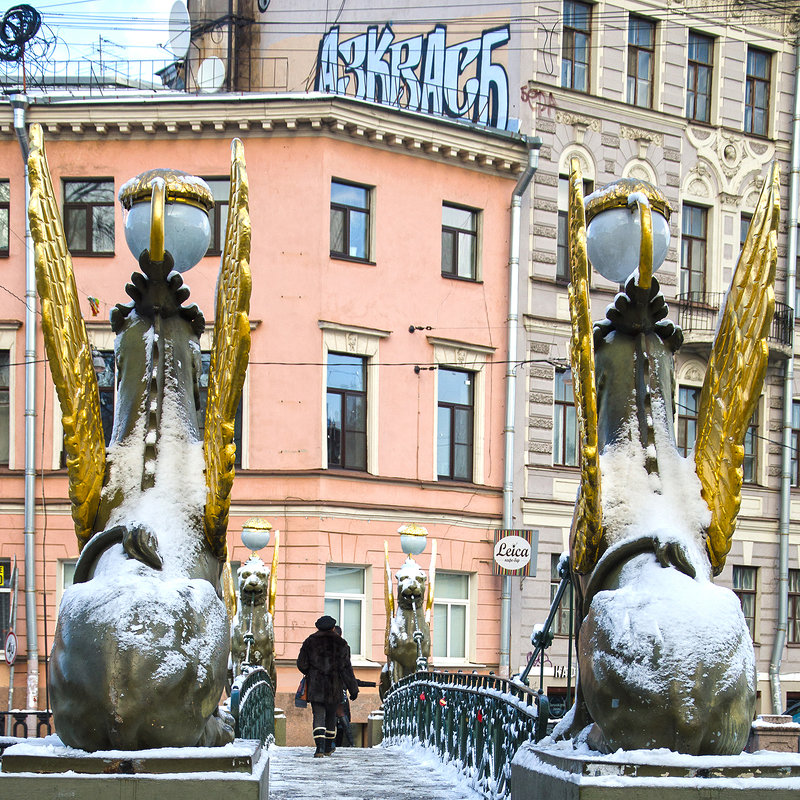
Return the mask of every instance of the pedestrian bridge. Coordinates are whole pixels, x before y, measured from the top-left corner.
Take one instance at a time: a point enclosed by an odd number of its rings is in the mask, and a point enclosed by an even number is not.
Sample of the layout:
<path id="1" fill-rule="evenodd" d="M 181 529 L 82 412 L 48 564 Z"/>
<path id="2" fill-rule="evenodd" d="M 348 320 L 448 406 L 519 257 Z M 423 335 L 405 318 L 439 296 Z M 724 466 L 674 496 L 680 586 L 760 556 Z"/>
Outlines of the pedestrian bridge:
<path id="1" fill-rule="evenodd" d="M 269 800 L 403 800 L 483 800 L 483 795 L 468 787 L 464 779 L 455 769 L 446 766 L 437 758 L 421 748 L 390 746 L 368 748 L 339 748 L 328 758 L 313 759 L 314 747 L 272 747 L 270 751 Z"/>

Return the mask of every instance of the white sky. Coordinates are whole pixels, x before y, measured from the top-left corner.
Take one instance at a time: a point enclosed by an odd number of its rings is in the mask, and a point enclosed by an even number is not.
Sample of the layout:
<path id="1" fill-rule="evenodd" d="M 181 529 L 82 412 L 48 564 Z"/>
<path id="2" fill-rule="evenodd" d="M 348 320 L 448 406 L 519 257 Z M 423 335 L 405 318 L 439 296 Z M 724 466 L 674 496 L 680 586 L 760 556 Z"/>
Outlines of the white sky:
<path id="1" fill-rule="evenodd" d="M 169 42 L 168 22 L 174 0 L 77 0 L 27 0 L 42 15 L 43 27 L 38 36 L 48 35 L 44 26 L 48 26 L 61 40 L 52 59 L 58 61 L 91 59 L 98 61 L 101 46 L 103 60 L 173 60 L 169 52 L 161 47 Z M 0 15 L 20 3 L 0 0 Z"/>

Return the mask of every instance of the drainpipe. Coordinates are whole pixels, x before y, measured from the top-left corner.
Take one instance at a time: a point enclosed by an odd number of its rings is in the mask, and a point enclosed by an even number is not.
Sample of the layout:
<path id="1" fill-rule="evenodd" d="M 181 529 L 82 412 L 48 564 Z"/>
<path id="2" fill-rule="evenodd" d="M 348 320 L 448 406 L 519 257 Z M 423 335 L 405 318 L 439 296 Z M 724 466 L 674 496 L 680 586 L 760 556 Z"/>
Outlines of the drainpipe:
<path id="1" fill-rule="evenodd" d="M 772 714 L 782 714 L 783 704 L 780 677 L 780 669 L 786 640 L 788 613 L 788 578 L 792 444 L 792 418 L 794 371 L 794 341 L 785 366 L 783 400 L 783 426 L 779 529 L 778 598 L 778 618 L 769 669 Z M 791 165 L 789 201 L 786 294 L 786 304 L 795 309 L 796 268 L 798 251 L 798 211 L 800 188 L 800 34 L 795 43 L 795 75 Z"/>
<path id="2" fill-rule="evenodd" d="M 538 166 L 539 152 L 542 142 L 541 137 L 530 137 L 528 141 L 528 163 L 512 192 L 510 215 L 509 294 L 508 309 L 508 348 L 506 378 L 506 418 L 504 432 L 505 453 L 504 460 L 503 505 L 502 527 L 507 530 L 513 526 L 514 451 L 514 439 L 516 392 L 516 372 L 519 307 L 519 266 L 521 203 L 522 197 L 529 185 Z M 510 676 L 511 583 L 511 576 L 503 575 L 502 580 L 499 668 L 501 676 Z"/>
<path id="3" fill-rule="evenodd" d="M 13 95 L 10 101 L 13 111 L 13 124 L 19 142 L 24 163 L 25 185 L 26 254 L 25 269 L 26 286 L 25 293 L 25 446 L 24 469 L 24 541 L 27 662 L 27 682 L 26 709 L 38 710 L 39 664 L 35 575 L 35 413 L 36 379 L 35 371 L 36 355 L 36 291 L 33 247 L 27 210 L 30 199 L 27 161 L 29 149 L 26 125 L 26 113 L 29 103 L 26 95 Z"/>

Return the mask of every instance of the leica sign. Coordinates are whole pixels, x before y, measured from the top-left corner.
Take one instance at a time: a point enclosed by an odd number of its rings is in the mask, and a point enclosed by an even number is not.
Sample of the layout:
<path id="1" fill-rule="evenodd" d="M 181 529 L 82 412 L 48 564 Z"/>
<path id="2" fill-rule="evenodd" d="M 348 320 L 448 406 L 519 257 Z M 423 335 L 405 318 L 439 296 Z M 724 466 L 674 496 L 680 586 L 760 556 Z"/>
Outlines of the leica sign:
<path id="1" fill-rule="evenodd" d="M 507 570 L 512 571 L 523 569 L 531 560 L 532 548 L 531 544 L 521 536 L 513 535 L 503 537 L 496 542 L 494 549 L 494 560 L 501 567 Z"/>

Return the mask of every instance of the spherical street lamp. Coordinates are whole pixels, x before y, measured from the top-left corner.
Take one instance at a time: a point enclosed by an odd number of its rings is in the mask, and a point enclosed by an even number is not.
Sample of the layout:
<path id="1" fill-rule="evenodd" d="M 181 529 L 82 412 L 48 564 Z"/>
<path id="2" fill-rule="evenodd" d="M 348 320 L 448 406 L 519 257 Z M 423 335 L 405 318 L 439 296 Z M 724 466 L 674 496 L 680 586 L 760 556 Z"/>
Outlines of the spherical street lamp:
<path id="1" fill-rule="evenodd" d="M 426 528 L 416 523 L 408 523 L 401 526 L 397 531 L 400 535 L 402 551 L 409 557 L 416 556 L 423 552 L 426 546 L 428 533 Z"/>
<path id="2" fill-rule="evenodd" d="M 244 545 L 250 549 L 254 555 L 259 550 L 264 548 L 269 544 L 272 530 L 272 526 L 266 519 L 258 517 L 254 517 L 249 519 L 243 524 L 241 534 L 241 539 Z"/>

